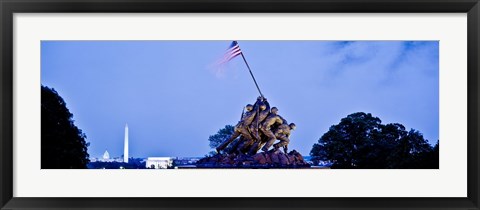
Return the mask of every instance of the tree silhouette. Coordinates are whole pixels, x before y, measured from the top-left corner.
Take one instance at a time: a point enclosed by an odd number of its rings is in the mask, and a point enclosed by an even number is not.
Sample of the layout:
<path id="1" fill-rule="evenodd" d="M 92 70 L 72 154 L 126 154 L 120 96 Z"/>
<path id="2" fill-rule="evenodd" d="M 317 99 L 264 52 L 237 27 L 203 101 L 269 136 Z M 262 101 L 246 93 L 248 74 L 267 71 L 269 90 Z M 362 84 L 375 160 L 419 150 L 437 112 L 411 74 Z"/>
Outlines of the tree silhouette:
<path id="1" fill-rule="evenodd" d="M 217 147 L 231 136 L 234 132 L 234 126 L 230 125 L 227 125 L 223 128 L 219 129 L 219 130 L 216 134 L 209 136 L 208 142 L 209 140 L 209 146 L 214 149 Z M 238 143 L 238 139 L 240 138 L 238 138 L 228 145 L 225 151 L 229 151 L 231 148 L 233 146 Z M 214 152 L 210 154 L 214 154 L 217 152 Z"/>
<path id="2" fill-rule="evenodd" d="M 87 148 L 89 144 L 85 142 L 86 136 L 79 128 L 74 125 L 73 116 L 68 109 L 65 102 L 54 89 L 42 85 L 41 90 L 41 169 L 86 169 L 89 162 L 89 155 L 87 152 Z"/>
<path id="3" fill-rule="evenodd" d="M 403 125 L 397 123 L 382 125 L 380 119 L 369 114 L 358 112 L 343 118 L 339 124 L 331 126 L 328 132 L 324 134 L 312 148 L 310 155 L 316 160 L 333 161 L 332 168 L 438 168 L 438 142 L 436 148 L 436 150 L 429 145 L 420 132 L 413 129 L 407 132 Z"/>

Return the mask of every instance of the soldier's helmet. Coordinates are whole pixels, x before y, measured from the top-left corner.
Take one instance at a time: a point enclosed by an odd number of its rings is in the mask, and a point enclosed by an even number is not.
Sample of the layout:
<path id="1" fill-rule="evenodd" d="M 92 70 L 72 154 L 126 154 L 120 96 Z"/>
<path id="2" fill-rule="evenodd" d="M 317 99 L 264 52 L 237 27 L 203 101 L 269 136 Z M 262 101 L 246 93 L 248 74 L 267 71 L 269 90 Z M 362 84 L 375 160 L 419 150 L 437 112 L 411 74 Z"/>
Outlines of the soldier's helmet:
<path id="1" fill-rule="evenodd" d="M 278 108 L 274 107 L 272 107 L 271 110 L 272 113 L 277 114 L 278 110 Z"/>
<path id="2" fill-rule="evenodd" d="M 294 123 L 290 123 L 289 126 L 291 130 L 295 130 L 296 129 L 296 125 Z"/>
<path id="3" fill-rule="evenodd" d="M 248 111 L 252 111 L 253 109 L 253 105 L 249 104 L 246 105 L 246 110 Z"/>
<path id="4" fill-rule="evenodd" d="M 263 111 L 267 108 L 266 104 L 262 102 L 260 102 L 259 105 L 260 110 Z"/>

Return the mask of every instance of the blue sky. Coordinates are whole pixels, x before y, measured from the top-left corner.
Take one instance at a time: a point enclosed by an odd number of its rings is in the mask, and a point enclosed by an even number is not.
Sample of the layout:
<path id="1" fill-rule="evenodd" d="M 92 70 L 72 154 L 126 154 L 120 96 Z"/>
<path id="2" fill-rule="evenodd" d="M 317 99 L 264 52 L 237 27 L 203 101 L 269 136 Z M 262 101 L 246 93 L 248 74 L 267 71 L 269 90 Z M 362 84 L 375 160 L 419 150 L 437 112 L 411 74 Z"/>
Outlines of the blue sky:
<path id="1" fill-rule="evenodd" d="M 228 124 L 235 125 L 239 119 L 243 106 L 254 101 L 259 94 L 241 57 L 237 57 L 225 65 L 219 67 L 214 63 L 220 59 L 231 41 L 41 41 L 41 83 L 54 89 L 63 97 L 74 116 L 75 124 L 86 133 L 90 146 L 88 150 L 91 157 L 100 157 L 107 148 L 112 158 L 123 155 L 123 144 L 124 126 L 128 122 L 130 137 L 130 156 L 138 157 L 157 156 L 203 156 L 209 152 L 208 137 Z M 366 112 L 378 117 L 385 123 L 401 123 L 408 129 L 413 128 L 420 131 L 430 143 L 435 144 L 439 135 L 439 42 L 433 41 L 240 41 L 239 44 L 255 76 L 263 94 L 287 121 L 297 123 L 297 128 L 292 134 L 289 148 L 299 151 L 307 156 L 313 144 L 333 125 L 339 123 L 340 119 L 354 112 Z"/>

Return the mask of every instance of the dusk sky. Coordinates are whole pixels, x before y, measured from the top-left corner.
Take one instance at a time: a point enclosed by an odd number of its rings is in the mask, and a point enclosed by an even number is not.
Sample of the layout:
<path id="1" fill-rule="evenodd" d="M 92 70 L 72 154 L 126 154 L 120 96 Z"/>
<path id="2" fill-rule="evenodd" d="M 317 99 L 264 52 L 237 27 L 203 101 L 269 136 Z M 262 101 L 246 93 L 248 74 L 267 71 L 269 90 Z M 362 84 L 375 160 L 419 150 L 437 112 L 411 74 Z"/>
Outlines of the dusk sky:
<path id="1" fill-rule="evenodd" d="M 244 106 L 249 103 L 254 103 L 259 94 L 241 56 L 235 58 L 224 66 L 215 65 L 232 41 L 41 41 L 41 83 L 56 90 L 65 101 L 78 127 L 85 133 L 90 144 L 88 151 L 91 157 L 101 157 L 107 149 L 111 157 L 120 157 L 123 153 L 124 126 L 128 122 L 130 137 L 130 156 L 137 157 L 161 156 L 202 157 L 210 151 L 208 137 L 228 124 L 234 125 L 238 122 Z M 380 118 L 383 123 L 401 123 L 408 129 L 419 130 L 432 145 L 439 139 L 439 41 L 350 41 L 346 42 L 330 41 L 246 41 L 238 40 L 239 44 L 264 95 L 272 106 L 278 107 L 281 116 L 298 126 L 292 133 L 289 149 L 295 149 L 304 155 L 308 155 L 313 145 L 331 126 L 339 123 L 341 119 L 355 112 L 366 112 Z"/>

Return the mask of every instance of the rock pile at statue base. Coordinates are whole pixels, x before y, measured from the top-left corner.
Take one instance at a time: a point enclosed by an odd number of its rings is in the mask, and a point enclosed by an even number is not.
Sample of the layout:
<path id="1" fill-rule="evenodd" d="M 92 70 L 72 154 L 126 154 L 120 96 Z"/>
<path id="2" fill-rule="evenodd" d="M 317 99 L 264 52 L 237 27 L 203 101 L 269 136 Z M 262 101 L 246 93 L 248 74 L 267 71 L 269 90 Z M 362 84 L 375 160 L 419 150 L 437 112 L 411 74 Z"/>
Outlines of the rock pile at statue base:
<path id="1" fill-rule="evenodd" d="M 197 168 L 309 168 L 310 166 L 304 159 L 302 155 L 298 152 L 294 150 L 286 154 L 278 150 L 272 149 L 271 151 L 258 153 L 252 156 L 243 154 L 217 154 L 210 157 L 206 157 L 199 160 L 196 164 Z"/>

